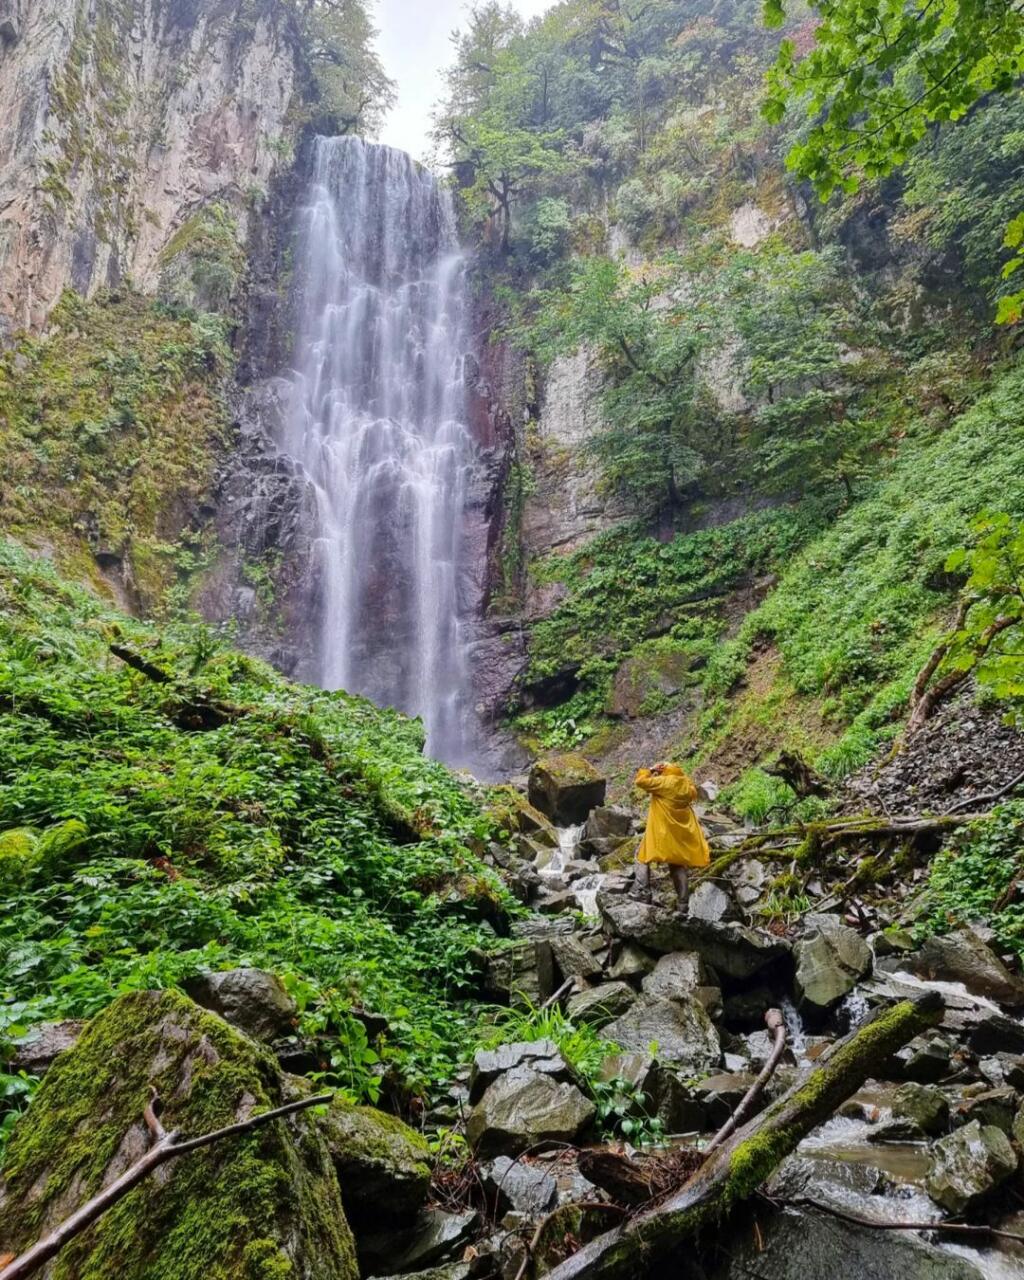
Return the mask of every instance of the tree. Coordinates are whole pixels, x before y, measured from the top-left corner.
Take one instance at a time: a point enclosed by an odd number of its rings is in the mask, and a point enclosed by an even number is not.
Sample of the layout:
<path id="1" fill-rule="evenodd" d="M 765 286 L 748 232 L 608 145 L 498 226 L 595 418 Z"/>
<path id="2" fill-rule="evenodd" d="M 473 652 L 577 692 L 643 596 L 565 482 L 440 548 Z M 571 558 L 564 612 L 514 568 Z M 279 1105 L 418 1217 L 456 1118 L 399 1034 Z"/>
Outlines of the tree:
<path id="1" fill-rule="evenodd" d="M 640 279 L 634 279 L 622 264 L 603 257 L 589 257 L 575 263 L 569 288 L 535 293 L 536 314 L 527 331 L 528 341 L 543 360 L 584 348 L 591 352 L 607 379 L 601 402 L 605 423 L 591 444 L 601 462 L 606 483 L 630 498 L 644 514 L 656 515 L 677 505 L 683 490 L 703 470 L 704 460 L 697 440 L 703 418 L 695 373 L 697 358 L 709 346 L 716 328 L 716 310 L 671 258 Z"/>
<path id="2" fill-rule="evenodd" d="M 327 110 L 338 116 L 341 127 L 347 132 L 375 133 L 395 101 L 395 84 L 387 76 L 375 47 L 377 33 L 364 0 L 294 0 L 302 37 L 321 102 Z"/>
<path id="3" fill-rule="evenodd" d="M 959 120 L 988 94 L 1015 91 L 1024 68 L 1024 6 L 1004 0 L 860 0 L 856 5 L 827 0 L 811 0 L 818 19 L 812 48 L 801 58 L 794 38 L 782 40 L 775 66 L 770 70 L 764 112 L 769 121 L 780 122 L 790 101 L 801 98 L 811 126 L 791 150 L 787 162 L 798 175 L 812 182 L 823 199 L 836 190 L 854 192 L 863 178 L 883 177 L 904 163 L 932 126 Z M 1019 252 L 1003 268 L 1007 276 L 1024 264 L 1024 216 L 1009 224 L 1003 243 Z M 998 321 L 1018 321 L 1024 310 L 1024 293 L 999 300 Z M 769 27 L 782 25 L 786 0 L 764 0 L 764 18 Z"/>
<path id="4" fill-rule="evenodd" d="M 730 328 L 741 340 L 737 356 L 744 371 L 744 390 L 757 402 L 752 413 L 752 444 L 756 450 L 762 485 L 777 489 L 810 488 L 840 481 L 851 497 L 862 436 L 850 408 L 858 390 L 853 376 L 859 365 L 854 345 L 860 332 L 853 294 L 845 280 L 838 250 L 794 252 L 771 240 L 757 251 L 733 255 L 724 272 L 721 302 Z"/>

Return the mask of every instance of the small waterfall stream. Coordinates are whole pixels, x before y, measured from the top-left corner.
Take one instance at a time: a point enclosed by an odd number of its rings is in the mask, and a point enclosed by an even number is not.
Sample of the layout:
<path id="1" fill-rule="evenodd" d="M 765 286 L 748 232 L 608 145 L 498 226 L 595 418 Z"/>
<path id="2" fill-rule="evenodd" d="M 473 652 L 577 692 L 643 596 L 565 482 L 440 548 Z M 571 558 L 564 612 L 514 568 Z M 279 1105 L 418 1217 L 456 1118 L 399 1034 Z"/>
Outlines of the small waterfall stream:
<path id="1" fill-rule="evenodd" d="M 472 755 L 465 636 L 466 606 L 459 596 L 463 559 L 461 529 L 467 479 L 475 454 L 465 415 L 466 290 L 451 198 L 433 177 L 403 152 L 350 137 L 316 138 L 310 185 L 300 216 L 295 289 L 300 324 L 283 448 L 301 463 L 316 489 L 319 526 L 316 549 L 320 615 L 316 644 L 320 684 L 359 693 L 425 719 L 429 752 L 453 764 L 468 763 Z"/>

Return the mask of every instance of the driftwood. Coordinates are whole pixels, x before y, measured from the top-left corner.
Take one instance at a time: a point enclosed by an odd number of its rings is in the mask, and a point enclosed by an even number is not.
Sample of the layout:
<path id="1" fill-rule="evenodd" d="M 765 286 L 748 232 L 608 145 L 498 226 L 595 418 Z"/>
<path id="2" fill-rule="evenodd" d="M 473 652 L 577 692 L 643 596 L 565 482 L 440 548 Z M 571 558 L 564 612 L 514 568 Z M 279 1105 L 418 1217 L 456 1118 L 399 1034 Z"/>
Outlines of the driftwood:
<path id="1" fill-rule="evenodd" d="M 775 1071 L 786 1047 L 786 1031 L 785 1022 L 782 1012 L 776 1008 L 769 1008 L 765 1014 L 766 1025 L 773 1036 L 773 1045 L 770 1055 L 759 1074 L 730 1117 L 710 1142 L 706 1150 L 708 1154 L 722 1144 L 740 1124 L 747 1118 Z"/>
<path id="2" fill-rule="evenodd" d="M 616 1201 L 625 1205 L 640 1206 L 651 1200 L 653 1194 L 649 1162 L 635 1160 L 624 1154 L 608 1148 L 582 1148 L 578 1154 L 577 1165 L 580 1172 L 587 1180 L 608 1193 Z"/>
<path id="3" fill-rule="evenodd" d="M 819 774 L 796 752 L 783 750 L 772 764 L 763 767 L 763 772 L 786 782 L 800 799 L 810 796 L 825 797 L 830 791 L 829 783 Z"/>
<path id="4" fill-rule="evenodd" d="M 548 1280 L 636 1280 L 653 1264 L 694 1238 L 700 1231 L 725 1217 L 737 1203 L 749 1197 L 812 1129 L 825 1120 L 905 1043 L 940 1020 L 944 1006 L 938 993 L 929 992 L 919 1000 L 901 1002 L 832 1048 L 809 1075 L 719 1146 L 688 1181 L 659 1205 L 595 1240 L 548 1273 Z"/>
<path id="5" fill-rule="evenodd" d="M 45 1237 L 0 1270 L 0 1280 L 20 1280 L 37 1272 L 72 1239 L 88 1227 L 154 1170 L 170 1160 L 236 1135 L 244 1134 L 273 1120 L 313 1106 L 329 1103 L 334 1095 L 324 1094 L 299 1100 L 199 1136 L 187 1139 L 176 1131 L 166 1132 L 156 1113 L 157 1098 L 154 1092 L 144 1111 L 144 1118 L 154 1145 L 121 1175 L 100 1191 Z"/>

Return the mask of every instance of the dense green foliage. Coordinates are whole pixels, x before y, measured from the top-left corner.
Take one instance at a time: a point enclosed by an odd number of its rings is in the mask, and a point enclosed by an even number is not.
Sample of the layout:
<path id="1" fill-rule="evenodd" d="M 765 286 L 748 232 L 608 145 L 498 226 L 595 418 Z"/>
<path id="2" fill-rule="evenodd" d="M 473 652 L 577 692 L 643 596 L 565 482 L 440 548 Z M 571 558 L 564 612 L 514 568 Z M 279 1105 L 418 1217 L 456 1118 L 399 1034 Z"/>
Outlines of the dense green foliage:
<path id="1" fill-rule="evenodd" d="M 921 904 L 921 922 L 923 927 L 941 932 L 956 925 L 981 920 L 993 927 L 999 945 L 1024 957 L 1024 906 L 1014 891 L 1022 871 L 1022 850 L 1024 843 L 1024 802 L 1013 801 L 999 805 L 991 819 L 972 825 L 956 835 L 933 863 L 927 891 Z"/>
<path id="2" fill-rule="evenodd" d="M 53 311 L 49 336 L 40 339 L 25 337 L 0 357 L 0 488 L 5 532 L 54 549 L 56 557 L 83 577 L 97 579 L 97 563 L 109 567 L 144 609 L 155 609 L 182 569 L 180 538 L 197 545 L 203 533 L 198 514 L 207 503 L 217 463 L 229 438 L 225 386 L 230 359 L 223 322 L 215 316 L 172 311 L 128 291 L 102 295 L 89 303 L 69 291 Z"/>
<path id="3" fill-rule="evenodd" d="M 332 1077 L 356 1093 L 376 1093 L 383 1069 L 394 1065 L 414 1089 L 444 1076 L 462 1055 L 470 1014 L 459 1009 L 458 996 L 474 984 L 473 950 L 494 936 L 484 919 L 501 923 L 504 892 L 468 849 L 491 830 L 476 804 L 442 766 L 423 757 L 421 725 L 358 699 L 291 685 L 262 664 L 230 650 L 208 629 L 181 624 L 159 631 L 114 615 L 92 596 L 61 581 L 50 567 L 5 544 L 0 555 L 0 988 L 7 1037 L 41 1019 L 91 1015 L 119 992 L 180 984 L 198 971 L 251 964 L 278 971 L 300 1004 L 300 1029 L 321 1039 Z M 112 638 L 173 677 L 161 685 L 130 669 L 108 651 Z M 384 1041 L 371 1043 L 351 1008 L 365 1007 L 389 1019 Z M 195 729 L 188 708 L 214 705 L 228 709 L 218 727 Z"/>
<path id="4" fill-rule="evenodd" d="M 1018 106 L 1020 77 L 1024 62 L 1024 16 L 1017 7 L 989 0 L 959 0 L 940 6 L 925 0 L 907 5 L 904 0 L 873 0 L 855 5 L 811 2 L 817 20 L 807 47 L 800 47 L 792 38 L 783 40 L 770 76 L 763 114 L 774 123 L 783 120 L 790 102 L 796 100 L 810 123 L 788 154 L 788 164 L 799 176 L 810 180 L 824 199 L 837 189 L 854 193 L 863 179 L 885 176 L 905 163 L 933 127 L 961 120 L 971 112 L 990 95 L 1010 93 Z M 1016 251 L 1003 268 L 1004 277 L 1012 276 L 1024 263 L 1024 216 L 1017 206 L 1005 230 L 1004 245 Z M 1024 293 L 1002 293 L 997 314 L 999 321 L 1017 321 L 1021 317 Z M 769 25 L 781 25 L 785 17 L 785 0 L 765 0 L 764 13 Z M 1014 139 L 999 133 L 977 156 L 1019 149 Z M 992 211 L 987 209 L 981 228 L 995 260 L 998 242 L 989 236 Z M 969 161 L 955 174 L 957 189 L 972 166 Z M 976 145 L 980 139 L 976 128 L 971 141 Z"/>

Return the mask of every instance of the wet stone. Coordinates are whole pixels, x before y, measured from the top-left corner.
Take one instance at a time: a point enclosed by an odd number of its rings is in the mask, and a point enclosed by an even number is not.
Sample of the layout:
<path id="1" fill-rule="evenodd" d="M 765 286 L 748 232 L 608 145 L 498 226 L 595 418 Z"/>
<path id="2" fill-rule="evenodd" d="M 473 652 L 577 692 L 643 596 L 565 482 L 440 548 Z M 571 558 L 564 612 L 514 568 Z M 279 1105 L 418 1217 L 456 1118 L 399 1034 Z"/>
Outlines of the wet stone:
<path id="1" fill-rule="evenodd" d="M 1017 1170 L 1017 1157 L 1006 1135 L 995 1126 L 982 1126 L 975 1120 L 935 1144 L 926 1184 L 929 1195 L 939 1204 L 953 1214 L 960 1214 L 983 1198 Z"/>
<path id="2" fill-rule="evenodd" d="M 629 985 L 623 982 L 612 982 L 586 989 L 569 998 L 566 1007 L 566 1014 L 572 1022 L 601 1028 L 627 1012 L 637 999 L 637 995 Z"/>
<path id="3" fill-rule="evenodd" d="M 535 1041 L 517 1042 L 503 1045 L 491 1050 L 486 1049 L 478 1050 L 474 1057 L 469 1080 L 469 1100 L 475 1104 L 491 1084 L 505 1073 L 519 1067 L 525 1066 L 540 1074 L 548 1075 L 558 1080 L 569 1081 L 573 1079 L 572 1072 L 554 1041 L 545 1039 Z"/>

